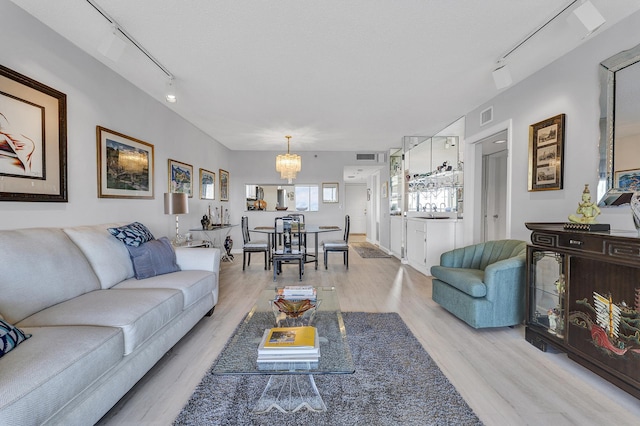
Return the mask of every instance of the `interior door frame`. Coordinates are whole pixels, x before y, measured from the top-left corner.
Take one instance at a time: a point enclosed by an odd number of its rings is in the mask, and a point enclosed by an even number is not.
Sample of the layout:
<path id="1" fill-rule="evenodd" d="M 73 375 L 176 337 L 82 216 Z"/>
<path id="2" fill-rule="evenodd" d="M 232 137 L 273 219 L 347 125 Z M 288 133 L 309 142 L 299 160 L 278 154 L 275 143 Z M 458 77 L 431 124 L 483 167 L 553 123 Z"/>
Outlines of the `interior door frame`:
<path id="1" fill-rule="evenodd" d="M 495 199 L 489 196 L 491 195 L 489 191 L 490 183 L 495 177 L 494 173 L 503 171 L 493 166 L 501 162 L 497 161 L 498 158 L 504 158 L 504 164 L 506 165 L 508 161 L 508 150 L 505 145 L 504 149 L 486 154 L 483 153 L 483 182 L 482 186 L 483 196 L 481 197 L 482 203 L 482 214 L 483 218 L 482 231 L 482 241 L 488 241 L 488 232 L 491 219 L 488 215 L 495 213 L 495 203 L 493 206 L 489 205 L 489 201 L 495 202 Z M 506 218 L 505 216 L 504 229 L 502 229 L 505 235 L 500 235 L 499 239 L 506 237 Z M 504 197 L 503 196 L 505 205 L 503 206 L 506 213 L 506 197 Z M 505 183 L 505 196 L 506 196 L 506 181 Z"/>
<path id="2" fill-rule="evenodd" d="M 464 245 L 470 245 L 482 242 L 482 232 L 483 222 L 481 201 L 482 197 L 482 157 L 483 151 L 481 142 L 491 136 L 506 130 L 507 134 L 507 152 L 512 152 L 513 119 L 508 119 L 485 129 L 470 137 L 465 139 L 464 157 L 465 161 L 464 213 L 463 227 L 464 231 Z M 507 155 L 507 181 L 506 204 L 506 238 L 511 238 L 512 200 L 513 155 Z"/>

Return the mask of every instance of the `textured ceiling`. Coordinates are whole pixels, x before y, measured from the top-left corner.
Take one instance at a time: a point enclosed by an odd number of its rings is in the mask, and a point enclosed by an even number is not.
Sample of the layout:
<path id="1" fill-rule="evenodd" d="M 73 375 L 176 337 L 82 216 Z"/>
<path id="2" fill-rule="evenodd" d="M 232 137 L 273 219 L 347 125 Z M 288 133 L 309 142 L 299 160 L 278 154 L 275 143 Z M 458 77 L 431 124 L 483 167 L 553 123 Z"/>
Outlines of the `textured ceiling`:
<path id="1" fill-rule="evenodd" d="M 232 150 L 285 150 L 285 135 L 292 134 L 291 151 L 353 150 L 380 151 L 399 146 L 404 135 L 432 135 L 497 94 L 491 73 L 500 57 L 572 1 L 546 0 L 403 0 L 277 0 L 190 0 L 95 0 L 108 13 L 176 78 L 178 102 L 167 106 Z M 111 32 L 110 24 L 87 2 L 82 0 L 11 0 L 45 24 L 155 98 L 164 103 L 165 74 L 130 44 L 116 63 L 97 52 L 98 48 Z M 516 83 L 583 42 L 584 33 L 567 23 L 570 9 L 507 58 Z M 599 32 L 640 8 L 638 0 L 591 0 L 608 21 Z"/>

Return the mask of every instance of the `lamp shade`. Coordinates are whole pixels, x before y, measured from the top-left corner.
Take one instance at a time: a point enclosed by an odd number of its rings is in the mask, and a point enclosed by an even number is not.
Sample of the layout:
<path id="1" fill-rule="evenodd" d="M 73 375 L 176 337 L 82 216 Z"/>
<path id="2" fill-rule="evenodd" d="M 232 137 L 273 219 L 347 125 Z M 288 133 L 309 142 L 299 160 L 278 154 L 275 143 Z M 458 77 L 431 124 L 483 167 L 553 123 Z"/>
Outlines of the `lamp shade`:
<path id="1" fill-rule="evenodd" d="M 164 213 L 167 214 L 175 214 L 175 215 L 188 213 L 188 194 L 184 193 L 164 193 Z"/>

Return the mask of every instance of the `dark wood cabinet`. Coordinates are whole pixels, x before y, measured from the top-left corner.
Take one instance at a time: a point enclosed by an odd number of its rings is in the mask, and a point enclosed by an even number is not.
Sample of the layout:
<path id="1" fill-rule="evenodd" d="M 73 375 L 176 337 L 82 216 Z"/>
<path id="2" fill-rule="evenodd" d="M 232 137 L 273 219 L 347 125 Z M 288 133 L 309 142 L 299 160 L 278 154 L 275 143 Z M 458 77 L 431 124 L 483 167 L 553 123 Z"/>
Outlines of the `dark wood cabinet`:
<path id="1" fill-rule="evenodd" d="M 531 230 L 531 243 L 527 249 L 527 287 L 526 340 L 543 351 L 550 345 L 568 353 L 569 357 L 640 399 L 640 239 L 637 233 L 621 231 L 591 232 L 565 230 L 561 223 L 526 223 L 527 228 Z"/>

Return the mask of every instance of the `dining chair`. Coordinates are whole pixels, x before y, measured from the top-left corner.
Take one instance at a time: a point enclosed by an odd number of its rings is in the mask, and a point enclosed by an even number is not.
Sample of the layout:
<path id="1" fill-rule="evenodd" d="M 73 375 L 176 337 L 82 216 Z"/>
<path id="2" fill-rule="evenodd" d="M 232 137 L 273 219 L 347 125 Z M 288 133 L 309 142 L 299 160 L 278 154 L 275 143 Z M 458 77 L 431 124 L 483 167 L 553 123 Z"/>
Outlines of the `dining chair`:
<path id="1" fill-rule="evenodd" d="M 305 222 L 305 218 L 304 214 L 300 213 L 289 213 L 287 216 L 294 218 L 297 218 L 302 231 L 304 231 Z M 307 244 L 306 232 L 301 232 L 301 245 L 304 246 L 306 252 L 307 245 L 306 242 Z M 299 241 L 296 241 L 296 235 L 292 235 L 292 244 L 297 245 Z"/>
<path id="2" fill-rule="evenodd" d="M 350 219 L 349 215 L 345 215 L 345 223 L 343 239 L 341 240 L 333 240 L 325 241 L 322 243 L 324 254 L 324 261 L 325 269 L 327 269 L 328 261 L 328 256 L 329 252 L 343 252 L 343 261 L 347 270 L 349 266 L 348 258 L 349 252 L 349 248 L 348 241 L 350 229 Z"/>
<path id="3" fill-rule="evenodd" d="M 273 249 L 271 256 L 274 273 L 274 281 L 278 280 L 276 276 L 282 273 L 282 263 L 297 263 L 299 271 L 299 279 L 301 280 L 304 273 L 305 255 L 305 250 L 302 244 L 302 233 L 299 218 L 290 216 L 276 218 L 274 222 L 274 236 L 272 240 Z"/>
<path id="4" fill-rule="evenodd" d="M 241 220 L 242 233 L 243 237 L 243 272 L 245 269 L 245 264 L 250 266 L 251 256 L 252 253 L 257 253 L 264 252 L 265 262 L 265 271 L 271 266 L 268 258 L 270 249 L 269 244 L 266 240 L 261 240 L 251 241 L 248 226 L 248 216 L 243 216 Z"/>

